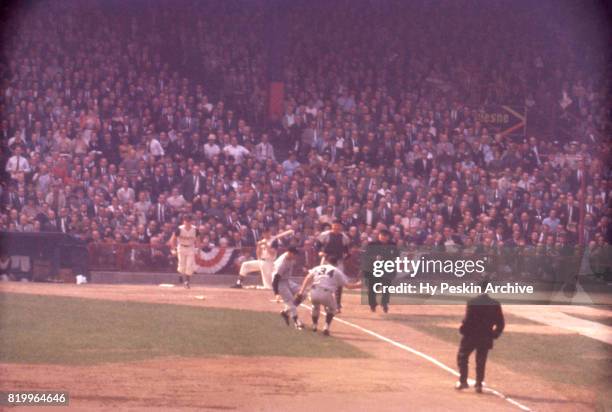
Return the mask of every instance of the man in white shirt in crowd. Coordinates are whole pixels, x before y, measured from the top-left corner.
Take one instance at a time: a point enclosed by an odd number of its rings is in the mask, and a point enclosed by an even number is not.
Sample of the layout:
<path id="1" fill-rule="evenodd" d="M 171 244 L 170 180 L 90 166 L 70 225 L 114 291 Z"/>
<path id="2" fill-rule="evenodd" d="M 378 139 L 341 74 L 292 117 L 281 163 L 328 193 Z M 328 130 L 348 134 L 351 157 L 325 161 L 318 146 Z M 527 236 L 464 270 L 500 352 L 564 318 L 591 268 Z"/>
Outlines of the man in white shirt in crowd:
<path id="1" fill-rule="evenodd" d="M 147 216 L 152 206 L 151 201 L 147 198 L 147 194 L 144 191 L 139 193 L 138 200 L 134 205 L 135 212 L 138 219 L 138 223 L 142 225 L 147 223 Z"/>
<path id="2" fill-rule="evenodd" d="M 147 135 L 148 144 L 147 145 L 151 155 L 157 158 L 161 157 L 165 155 L 165 152 L 160 142 L 154 135 L 152 131 L 150 130 Z"/>
<path id="3" fill-rule="evenodd" d="M 238 141 L 236 137 L 232 137 L 230 144 L 224 147 L 223 152 L 228 156 L 232 156 L 236 164 L 242 163 L 243 159 L 251 153 L 243 146 L 238 144 Z"/>
<path id="4" fill-rule="evenodd" d="M 550 231 L 555 234 L 560 223 L 560 219 L 557 216 L 557 210 L 553 209 L 549 211 L 549 216 L 545 218 L 542 222 L 542 224 L 548 226 L 550 229 Z"/>
<path id="5" fill-rule="evenodd" d="M 220 154 L 221 150 L 219 146 L 216 142 L 216 136 L 213 134 L 209 134 L 207 141 L 207 142 L 204 146 L 204 151 L 205 157 L 209 160 Z"/>
<path id="6" fill-rule="evenodd" d="M 47 165 L 43 163 L 40 165 L 39 172 L 34 175 L 32 180 L 35 185 L 36 192 L 48 193 L 50 189 L 51 185 L 53 181 L 53 178 L 49 172 Z"/>
<path id="7" fill-rule="evenodd" d="M 135 200 L 135 192 L 133 188 L 129 187 L 129 183 L 127 179 L 124 179 L 122 183 L 122 187 L 117 190 L 117 197 L 122 204 L 124 204 Z"/>
<path id="8" fill-rule="evenodd" d="M 5 169 L 11 176 L 11 178 L 16 179 L 19 173 L 29 173 L 31 170 L 30 165 L 26 157 L 24 157 L 21 146 L 16 146 L 14 150 L 14 156 L 10 157 L 6 164 Z"/>
<path id="9" fill-rule="evenodd" d="M 289 152 L 289 158 L 282 163 L 282 165 L 285 175 L 291 177 L 295 171 L 297 169 L 300 167 L 300 163 L 297 160 L 296 156 L 294 152 Z"/>
<path id="10" fill-rule="evenodd" d="M 173 188 L 172 190 L 172 194 L 167 199 L 167 204 L 176 211 L 180 211 L 184 206 L 187 202 L 183 195 L 179 193 L 179 189 L 177 188 Z"/>
<path id="11" fill-rule="evenodd" d="M 12 150 L 18 146 L 22 146 L 25 147 L 26 143 L 24 137 L 23 138 L 21 134 L 16 134 L 15 136 L 9 139 L 8 140 L 7 146 Z"/>

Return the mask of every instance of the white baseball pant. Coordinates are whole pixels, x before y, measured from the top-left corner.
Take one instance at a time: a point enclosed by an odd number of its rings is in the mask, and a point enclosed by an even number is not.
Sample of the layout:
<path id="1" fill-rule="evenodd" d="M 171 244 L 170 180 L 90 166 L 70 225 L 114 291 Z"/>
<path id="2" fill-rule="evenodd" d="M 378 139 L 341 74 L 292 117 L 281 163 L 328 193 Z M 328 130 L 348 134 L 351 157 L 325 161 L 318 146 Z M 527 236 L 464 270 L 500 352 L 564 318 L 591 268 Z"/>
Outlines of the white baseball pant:
<path id="1" fill-rule="evenodd" d="M 299 292 L 300 286 L 296 283 L 290 280 L 283 279 L 279 281 L 278 286 L 278 290 L 279 294 L 282 298 L 285 304 L 285 311 L 289 310 L 292 317 L 297 317 L 297 308 L 294 302 L 294 298 L 295 294 Z"/>
<path id="2" fill-rule="evenodd" d="M 322 304 L 325 308 L 327 314 L 337 314 L 337 303 L 334 295 L 334 291 L 326 288 L 316 287 L 318 286 L 314 285 L 311 290 L 310 294 L 312 306 L 313 306 L 312 313 L 312 317 L 319 317 L 320 311 L 320 307 Z"/>
<path id="3" fill-rule="evenodd" d="M 179 247 L 177 251 L 178 259 L 178 266 L 177 270 L 180 274 L 190 276 L 194 273 L 195 267 L 195 252 L 194 248 L 183 249 Z"/>
<path id="4" fill-rule="evenodd" d="M 266 289 L 272 289 L 272 281 L 273 263 L 272 261 L 258 260 L 250 260 L 242 263 L 240 268 L 239 275 L 244 278 L 248 273 L 260 271 L 261 273 L 263 287 Z"/>

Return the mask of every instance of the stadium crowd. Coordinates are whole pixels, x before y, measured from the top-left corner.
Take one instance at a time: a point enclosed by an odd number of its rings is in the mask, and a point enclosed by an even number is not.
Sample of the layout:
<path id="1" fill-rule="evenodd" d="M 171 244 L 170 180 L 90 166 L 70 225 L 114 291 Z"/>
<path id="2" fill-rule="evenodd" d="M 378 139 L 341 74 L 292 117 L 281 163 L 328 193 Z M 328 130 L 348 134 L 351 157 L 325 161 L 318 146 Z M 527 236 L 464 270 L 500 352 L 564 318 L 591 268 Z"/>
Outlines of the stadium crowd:
<path id="1" fill-rule="evenodd" d="M 289 48 L 284 63 L 285 98 L 283 119 L 275 123 L 266 119 L 266 51 L 262 44 L 266 21 L 265 2 L 170 3 L 119 12 L 99 2 L 53 2 L 15 12 L 4 26 L 0 131 L 3 169 L 0 229 L 6 231 L 62 231 L 96 244 L 136 243 L 157 246 L 166 244 L 182 213 L 191 213 L 207 245 L 254 246 L 264 228 L 296 230 L 291 242 L 306 248 L 324 224 L 340 218 L 355 247 L 373 239 L 381 224 L 390 229 L 399 246 L 434 245 L 552 247 L 577 244 L 579 237 L 580 200 L 584 196 L 584 240 L 592 246 L 611 243 L 610 186 L 609 59 L 600 53 L 597 43 L 560 29 L 565 16 L 539 20 L 552 6 L 507 8 L 503 2 L 444 2 L 444 7 L 430 9 L 417 2 L 371 2 L 297 3 L 285 15 Z M 525 106 L 537 127 L 517 134 L 502 134 L 500 126 L 483 121 L 479 107 L 501 105 Z"/>

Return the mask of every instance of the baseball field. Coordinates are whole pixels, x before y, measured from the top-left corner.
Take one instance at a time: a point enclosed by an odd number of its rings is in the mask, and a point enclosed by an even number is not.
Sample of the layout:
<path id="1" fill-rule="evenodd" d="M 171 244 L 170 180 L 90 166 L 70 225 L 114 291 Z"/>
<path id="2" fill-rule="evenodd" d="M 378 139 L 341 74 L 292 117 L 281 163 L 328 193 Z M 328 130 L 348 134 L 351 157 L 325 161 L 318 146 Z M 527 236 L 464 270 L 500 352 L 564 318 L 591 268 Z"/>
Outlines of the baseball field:
<path id="1" fill-rule="evenodd" d="M 485 394 L 476 394 L 472 389 L 458 393 L 452 388 L 456 378 L 456 354 L 459 337 L 457 330 L 465 309 L 461 306 L 392 306 L 390 313 L 371 313 L 356 294 L 346 294 L 344 310 L 332 324 L 332 336 L 286 327 L 279 314 L 282 305 L 274 301 L 270 291 L 195 286 L 191 289 L 125 285 L 70 285 L 19 283 L 0 283 L 0 391 L 68 391 L 72 410 L 155 410 L 338 411 L 475 410 L 498 411 L 605 411 L 612 407 L 609 385 L 612 381 L 612 311 L 603 307 L 505 306 L 507 328 L 488 358 Z M 307 306 L 300 309 L 301 319 L 309 326 L 310 318 Z"/>

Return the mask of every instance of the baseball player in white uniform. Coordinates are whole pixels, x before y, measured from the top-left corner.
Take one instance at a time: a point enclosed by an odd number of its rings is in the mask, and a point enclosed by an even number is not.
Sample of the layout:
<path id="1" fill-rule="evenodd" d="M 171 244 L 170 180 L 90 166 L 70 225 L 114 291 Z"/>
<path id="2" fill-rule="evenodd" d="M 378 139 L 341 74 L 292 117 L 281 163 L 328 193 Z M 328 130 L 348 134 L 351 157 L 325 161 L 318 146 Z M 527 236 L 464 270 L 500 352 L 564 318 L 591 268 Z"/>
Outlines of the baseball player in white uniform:
<path id="1" fill-rule="evenodd" d="M 317 266 L 313 268 L 309 271 L 302 284 L 299 292 L 295 300 L 296 305 L 301 301 L 308 286 L 312 284 L 310 295 L 312 306 L 312 330 L 316 332 L 318 328 L 318 321 L 320 313 L 320 306 L 323 305 L 326 311 L 326 319 L 323 334 L 329 336 L 330 325 L 334 317 L 338 310 L 335 294 L 336 290 L 340 287 L 345 287 L 349 289 L 356 289 L 361 287 L 361 281 L 351 283 L 343 271 L 334 266 L 337 262 L 336 257 L 331 256 L 326 259 L 328 263 Z"/>
<path id="2" fill-rule="evenodd" d="M 257 242 L 256 249 L 256 259 L 243 262 L 241 265 L 238 278 L 236 282 L 232 287 L 235 288 L 242 288 L 242 283 L 245 277 L 251 272 L 255 272 L 259 271 L 261 273 L 263 288 L 266 289 L 272 289 L 272 280 L 274 260 L 277 258 L 278 239 L 278 235 L 273 238 L 269 229 L 265 229 L 263 233 L 263 238 Z"/>
<path id="3" fill-rule="evenodd" d="M 294 297 L 299 290 L 299 285 L 290 279 L 298 252 L 295 247 L 290 247 L 287 251 L 277 258 L 274 263 L 273 278 L 272 284 L 275 295 L 281 296 L 285 305 L 281 315 L 287 325 L 290 326 L 290 318 L 293 324 L 296 329 L 303 329 L 303 323 L 298 319 L 297 308 Z"/>
<path id="4" fill-rule="evenodd" d="M 195 256 L 198 240 L 198 233 L 196 227 L 191 224 L 191 215 L 183 215 L 183 224 L 179 226 L 171 238 L 169 242 L 172 249 L 175 250 L 178 257 L 178 266 L 177 270 L 179 274 L 179 282 L 184 281 L 185 288 L 190 289 L 190 279 L 194 271 L 195 265 Z"/>

